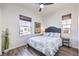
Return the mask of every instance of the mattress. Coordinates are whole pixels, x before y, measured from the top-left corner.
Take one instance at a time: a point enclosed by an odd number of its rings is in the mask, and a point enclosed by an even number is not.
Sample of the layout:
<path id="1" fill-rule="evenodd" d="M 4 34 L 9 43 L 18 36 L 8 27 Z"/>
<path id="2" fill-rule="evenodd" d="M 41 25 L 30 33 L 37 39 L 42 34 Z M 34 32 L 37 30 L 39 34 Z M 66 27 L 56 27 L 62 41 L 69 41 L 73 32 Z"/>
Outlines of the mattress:
<path id="1" fill-rule="evenodd" d="M 34 36 L 36 37 L 32 37 L 27 40 L 27 42 L 30 46 L 39 51 L 48 56 L 54 56 L 55 54 L 59 49 L 59 48 L 62 44 L 62 42 L 60 38 L 58 37 L 59 38 L 55 38 L 47 36 Z"/>

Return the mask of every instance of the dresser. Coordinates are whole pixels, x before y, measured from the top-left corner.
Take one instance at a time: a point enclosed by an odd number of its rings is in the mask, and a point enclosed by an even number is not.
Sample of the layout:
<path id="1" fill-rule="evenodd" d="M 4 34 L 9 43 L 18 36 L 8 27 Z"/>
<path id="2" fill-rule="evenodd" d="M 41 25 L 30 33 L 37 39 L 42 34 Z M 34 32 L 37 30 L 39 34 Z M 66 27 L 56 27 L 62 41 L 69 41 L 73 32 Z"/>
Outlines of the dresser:
<path id="1" fill-rule="evenodd" d="M 65 46 L 70 47 L 70 38 L 62 38 L 62 46 Z"/>

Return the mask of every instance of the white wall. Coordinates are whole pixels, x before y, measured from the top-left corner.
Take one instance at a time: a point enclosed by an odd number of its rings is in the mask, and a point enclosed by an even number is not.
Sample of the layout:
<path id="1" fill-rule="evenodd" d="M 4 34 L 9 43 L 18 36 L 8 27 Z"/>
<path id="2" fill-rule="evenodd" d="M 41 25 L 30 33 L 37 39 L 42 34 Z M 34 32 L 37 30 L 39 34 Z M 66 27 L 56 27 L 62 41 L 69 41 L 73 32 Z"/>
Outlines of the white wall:
<path id="1" fill-rule="evenodd" d="M 27 9 L 29 8 L 26 9 L 25 7 L 18 4 L 5 4 L 4 6 L 3 4 L 2 11 L 2 17 L 3 15 L 2 19 L 3 17 L 2 22 L 3 23 L 2 26 L 3 31 L 6 27 L 7 28 L 9 29 L 9 33 L 10 37 L 9 35 L 10 41 L 10 48 L 8 49 L 12 49 L 26 44 L 26 40 L 28 36 L 26 36 L 20 37 L 19 32 L 19 14 L 21 14 L 32 18 L 32 34 L 34 34 L 34 26 L 33 26 L 35 21 L 42 23 L 42 18 L 37 14 L 31 10 Z"/>
<path id="2" fill-rule="evenodd" d="M 69 7 L 62 9 L 64 10 L 59 10 L 59 11 L 53 14 L 51 12 L 51 14 L 46 16 L 43 18 L 44 20 L 45 27 L 53 26 L 60 27 L 61 29 L 61 25 L 62 15 L 66 15 L 67 14 L 72 13 L 72 28 L 71 32 L 72 30 L 71 39 L 71 46 L 75 48 L 78 48 L 78 31 L 77 33 L 78 29 L 77 31 L 78 27 L 78 19 L 77 15 L 78 17 L 77 12 L 78 14 L 77 4 L 73 4 L 72 6 L 67 6 Z"/>
<path id="3" fill-rule="evenodd" d="M 1 53 L 1 7 L 0 9 L 0 55 Z"/>
<path id="4" fill-rule="evenodd" d="M 79 49 L 79 3 L 78 5 L 78 51 Z"/>
<path id="5" fill-rule="evenodd" d="M 0 52 L 1 52 L 1 28 L 0 30 Z M 0 10 L 0 29 L 1 27 L 1 8 Z M 0 53 L 0 54 L 1 54 L 1 53 Z"/>

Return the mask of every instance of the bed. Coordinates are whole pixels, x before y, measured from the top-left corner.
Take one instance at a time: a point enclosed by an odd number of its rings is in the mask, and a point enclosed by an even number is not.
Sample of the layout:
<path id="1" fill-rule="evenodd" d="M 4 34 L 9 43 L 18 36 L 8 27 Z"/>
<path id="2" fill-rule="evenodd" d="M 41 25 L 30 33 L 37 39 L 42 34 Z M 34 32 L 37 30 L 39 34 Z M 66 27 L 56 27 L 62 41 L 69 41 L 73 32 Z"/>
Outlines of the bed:
<path id="1" fill-rule="evenodd" d="M 30 38 L 27 40 L 27 44 L 29 45 L 38 51 L 48 56 L 54 56 L 59 49 L 59 48 L 62 44 L 62 42 L 60 36 L 61 31 L 60 28 L 58 28 L 51 26 L 53 27 L 49 27 L 45 29 L 45 33 L 44 34 L 40 36 L 39 34 L 39 36 L 35 36 Z"/>

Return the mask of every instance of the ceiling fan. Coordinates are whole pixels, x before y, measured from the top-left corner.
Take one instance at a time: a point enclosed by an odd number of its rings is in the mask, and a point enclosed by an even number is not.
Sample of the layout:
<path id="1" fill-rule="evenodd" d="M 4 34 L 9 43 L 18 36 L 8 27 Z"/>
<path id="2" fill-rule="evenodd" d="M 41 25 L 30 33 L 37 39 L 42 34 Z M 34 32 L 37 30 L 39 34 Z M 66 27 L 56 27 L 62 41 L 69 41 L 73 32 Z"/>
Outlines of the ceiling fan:
<path id="1" fill-rule="evenodd" d="M 55 4 L 53 3 L 38 3 L 40 7 L 39 10 L 40 13 L 44 7 L 45 6 Z"/>

